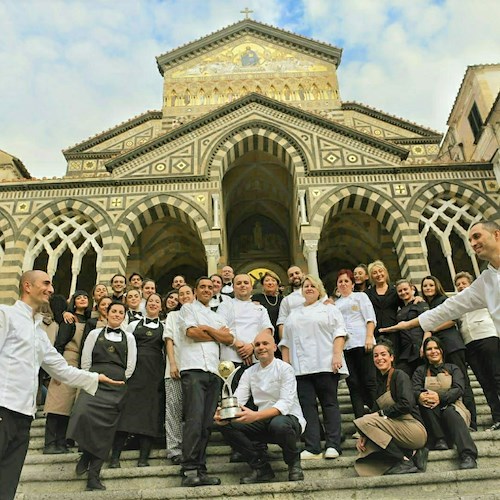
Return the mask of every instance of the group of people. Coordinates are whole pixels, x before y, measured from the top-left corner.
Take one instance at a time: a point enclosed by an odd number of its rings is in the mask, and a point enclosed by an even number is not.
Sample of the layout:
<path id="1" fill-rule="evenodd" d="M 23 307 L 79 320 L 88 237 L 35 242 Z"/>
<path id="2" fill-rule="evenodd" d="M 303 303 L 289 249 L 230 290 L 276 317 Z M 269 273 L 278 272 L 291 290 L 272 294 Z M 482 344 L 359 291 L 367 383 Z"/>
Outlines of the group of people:
<path id="1" fill-rule="evenodd" d="M 207 473 L 207 445 L 214 422 L 232 449 L 230 461 L 246 461 L 252 472 L 240 479 L 243 484 L 266 482 L 274 479 L 266 444 L 275 442 L 282 448 L 290 482 L 304 479 L 301 460 L 336 459 L 342 452 L 341 417 L 337 394 L 339 381 L 347 379 L 355 420 L 358 455 L 355 468 L 360 475 L 412 473 L 426 468 L 428 449 L 458 448 L 461 469 L 476 468 L 477 450 L 468 428 L 475 428 L 475 405 L 467 374 L 467 361 L 476 374 L 493 414 L 492 430 L 500 429 L 500 281 L 500 226 L 485 220 L 470 227 L 471 248 L 490 265 L 475 282 L 468 273 L 458 273 L 454 279 L 459 293 L 448 300 L 437 278 L 429 276 L 422 280 L 420 294 L 407 278 L 390 284 L 388 272 L 382 261 L 338 271 L 335 294 L 328 296 L 320 279 L 292 265 L 287 272 L 292 293 L 282 296 L 280 277 L 268 270 L 261 278 L 262 293 L 254 294 L 252 279 L 248 274 L 235 274 L 229 265 L 218 275 L 200 277 L 192 287 L 182 275 L 174 278 L 171 291 L 163 297 L 157 293 L 154 281 L 133 273 L 128 279 L 119 273 L 111 278 L 111 294 L 105 285 L 97 284 L 90 295 L 78 289 L 69 302 L 57 306 L 49 276 L 40 270 L 23 273 L 20 283 L 21 298 L 14 306 L 0 306 L 0 371 L 4 374 L 0 383 L 0 421 L 12 423 L 8 429 L 0 424 L 0 490 L 13 498 L 28 445 L 30 424 L 36 410 L 37 388 L 40 366 L 51 378 L 45 405 L 47 417 L 44 453 L 65 453 L 69 442 L 75 441 L 82 453 L 75 472 L 88 475 L 87 490 L 105 489 L 99 477 L 104 461 L 110 458 L 109 468 L 120 467 L 120 454 L 132 434 L 139 442 L 138 466 L 147 467 L 153 439 L 165 436 L 168 459 L 180 465 L 182 486 L 217 485 L 220 479 Z M 231 383 L 240 408 L 232 420 L 222 419 L 219 404 L 222 384 L 218 364 L 230 361 L 238 370 Z M 60 325 L 57 332 L 52 328 L 54 321 Z"/>

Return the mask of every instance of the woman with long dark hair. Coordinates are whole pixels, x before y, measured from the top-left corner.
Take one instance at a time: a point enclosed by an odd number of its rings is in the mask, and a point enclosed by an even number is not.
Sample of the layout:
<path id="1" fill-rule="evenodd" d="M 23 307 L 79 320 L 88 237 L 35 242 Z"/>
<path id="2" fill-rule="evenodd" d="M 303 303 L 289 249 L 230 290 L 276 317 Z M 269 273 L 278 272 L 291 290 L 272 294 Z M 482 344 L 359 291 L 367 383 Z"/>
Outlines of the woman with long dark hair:
<path id="1" fill-rule="evenodd" d="M 418 367 L 413 375 L 412 381 L 415 397 L 419 404 L 421 414 L 428 433 L 428 446 L 434 449 L 443 450 L 455 444 L 460 458 L 460 469 L 467 469 L 476 468 L 477 449 L 468 429 L 470 422 L 470 413 L 462 402 L 461 398 L 464 392 L 465 381 L 461 371 L 456 365 L 444 362 L 444 352 L 440 340 L 436 337 L 431 336 L 426 339 L 423 344 L 424 357 L 425 361 L 423 365 Z"/>
<path id="2" fill-rule="evenodd" d="M 45 437 L 44 454 L 56 454 L 67 453 L 66 434 L 69 418 L 77 393 L 77 389 L 62 383 L 53 378 L 49 385 L 44 410 L 47 415 L 45 430 Z M 62 322 L 59 327 L 54 346 L 59 353 L 63 355 L 70 366 L 79 367 L 83 335 L 86 322 L 90 318 L 91 310 L 89 303 L 89 296 L 85 290 L 76 290 L 69 303 L 67 311 L 71 313 L 77 320 L 72 323 Z"/>
<path id="3" fill-rule="evenodd" d="M 446 361 L 459 367 L 463 374 L 465 379 L 464 397 L 464 403 L 470 412 L 471 416 L 471 427 L 477 430 L 476 415 L 476 408 L 474 398 L 467 371 L 466 356 L 466 348 L 462 337 L 457 327 L 455 322 L 450 320 L 442 324 L 433 330 L 432 335 L 440 340 Z M 433 309 L 447 300 L 447 296 L 439 279 L 432 275 L 428 275 L 421 281 L 421 288 L 422 294 L 430 309 Z"/>
<path id="4" fill-rule="evenodd" d="M 376 400 L 371 413 L 355 420 L 354 423 L 360 435 L 356 445 L 359 454 L 355 464 L 355 469 L 360 476 L 367 476 L 414 473 L 425 469 L 427 459 L 424 448 L 427 436 L 414 396 L 411 380 L 406 373 L 394 367 L 394 350 L 389 340 L 381 337 L 373 350 L 373 358 L 377 373 L 377 381 Z M 413 450 L 422 450 L 421 452 L 413 453 Z"/>

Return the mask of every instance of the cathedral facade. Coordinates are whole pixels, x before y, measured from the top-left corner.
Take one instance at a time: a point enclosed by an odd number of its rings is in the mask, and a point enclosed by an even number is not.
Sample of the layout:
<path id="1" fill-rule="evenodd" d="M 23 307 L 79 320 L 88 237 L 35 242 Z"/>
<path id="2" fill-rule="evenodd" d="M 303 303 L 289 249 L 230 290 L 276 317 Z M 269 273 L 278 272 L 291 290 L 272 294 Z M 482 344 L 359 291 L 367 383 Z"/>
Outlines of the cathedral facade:
<path id="1" fill-rule="evenodd" d="M 499 194 L 493 156 L 467 158 L 453 153 L 457 140 L 448 134 L 445 141 L 440 133 L 360 103 L 342 101 L 336 73 L 342 55 L 341 49 L 247 19 L 156 58 L 164 84 L 160 111 L 148 111 L 63 151 L 68 169 L 63 179 L 35 180 L 19 160 L 0 152 L 0 232 L 0 302 L 12 302 L 17 296 L 17 282 L 22 271 L 34 268 L 46 270 L 53 278 L 57 292 L 67 295 L 77 288 L 89 289 L 97 282 L 107 282 L 113 274 L 137 272 L 155 279 L 164 292 L 175 274 L 185 274 L 189 279 L 213 273 L 227 263 L 240 273 L 269 268 L 285 279 L 287 267 L 294 263 L 323 278 L 331 290 L 337 270 L 382 258 L 393 277 L 405 276 L 417 281 L 430 272 L 439 276 L 450 291 L 454 272 L 465 269 L 477 276 L 481 268 L 467 243 L 467 228 L 474 220 L 498 218 Z M 477 102 L 488 113 L 492 104 Z M 493 87 L 498 84 L 485 67 Z M 498 64 L 489 69 L 498 73 Z"/>

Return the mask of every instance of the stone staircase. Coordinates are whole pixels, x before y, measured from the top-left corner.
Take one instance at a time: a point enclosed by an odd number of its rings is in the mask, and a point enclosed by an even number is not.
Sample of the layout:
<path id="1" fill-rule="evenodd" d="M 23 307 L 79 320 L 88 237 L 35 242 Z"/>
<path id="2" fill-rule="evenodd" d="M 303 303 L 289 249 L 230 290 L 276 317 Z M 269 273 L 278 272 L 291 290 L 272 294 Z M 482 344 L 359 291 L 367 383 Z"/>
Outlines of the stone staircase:
<path id="1" fill-rule="evenodd" d="M 427 473 L 366 478 L 357 477 L 353 467 L 356 454 L 355 440 L 350 437 L 355 430 L 352 422 L 353 416 L 346 384 L 342 382 L 339 388 L 339 401 L 342 413 L 342 429 L 347 438 L 343 445 L 343 455 L 335 460 L 321 460 L 303 461 L 305 480 L 301 482 L 287 482 L 287 466 L 282 461 L 279 447 L 269 445 L 270 454 L 277 459 L 271 464 L 276 473 L 276 482 L 257 485 L 239 485 L 239 478 L 249 471 L 247 464 L 229 464 L 230 448 L 226 446 L 217 430 L 213 432 L 208 450 L 208 472 L 221 478 L 222 486 L 180 488 L 179 467 L 170 464 L 163 449 L 152 450 L 149 468 L 136 468 L 138 451 L 126 451 L 122 452 L 121 469 L 107 469 L 105 464 L 101 477 L 108 490 L 101 492 L 85 492 L 86 477 L 78 478 L 74 471 L 79 455 L 76 451 L 62 455 L 42 455 L 45 420 L 42 413 L 32 424 L 30 447 L 15 500 L 78 500 L 82 499 L 103 500 L 198 498 L 216 498 L 239 499 L 243 497 L 254 499 L 355 499 L 396 498 L 415 499 L 428 497 L 474 499 L 483 498 L 500 499 L 500 431 L 492 432 L 485 431 L 491 424 L 490 412 L 479 384 L 471 376 L 478 412 L 478 432 L 472 433 L 479 451 L 478 470 L 458 471 L 458 458 L 455 450 L 430 452 Z"/>

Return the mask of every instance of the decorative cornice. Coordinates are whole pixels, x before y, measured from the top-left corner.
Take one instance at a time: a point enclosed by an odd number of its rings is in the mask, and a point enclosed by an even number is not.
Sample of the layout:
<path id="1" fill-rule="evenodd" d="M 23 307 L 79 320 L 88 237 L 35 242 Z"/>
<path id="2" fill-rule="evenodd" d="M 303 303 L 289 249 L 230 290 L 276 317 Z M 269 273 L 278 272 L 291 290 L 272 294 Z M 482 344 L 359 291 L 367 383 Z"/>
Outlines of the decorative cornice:
<path id="1" fill-rule="evenodd" d="M 142 155 L 196 130 L 235 111 L 251 103 L 256 103 L 293 116 L 351 138 L 397 156 L 402 160 L 408 157 L 409 152 L 405 149 L 381 139 L 376 138 L 339 123 L 308 112 L 300 108 L 270 98 L 256 93 L 250 93 L 242 97 L 192 121 L 150 141 L 115 158 L 106 164 L 106 168 L 111 172 L 116 168 Z"/>
<path id="2" fill-rule="evenodd" d="M 341 60 L 342 50 L 332 45 L 325 43 L 272 26 L 249 19 L 244 19 L 192 42 L 186 44 L 159 56 L 156 58 L 159 71 L 163 77 L 165 69 L 176 66 L 213 49 L 245 35 L 250 34 L 265 40 L 276 41 L 280 44 L 296 50 L 328 61 L 338 66 Z"/>
<path id="3" fill-rule="evenodd" d="M 157 110 L 148 111 L 119 124 L 118 125 L 107 130 L 99 133 L 73 146 L 62 151 L 66 159 L 68 159 L 68 154 L 75 153 L 85 152 L 85 150 L 95 146 L 104 141 L 117 136 L 128 130 L 132 129 L 141 124 L 153 120 L 157 120 L 162 118 L 162 112 Z"/>
<path id="4" fill-rule="evenodd" d="M 427 144 L 438 144 L 442 141 L 442 136 L 425 136 L 427 137 L 404 138 L 387 138 L 386 141 L 396 144 L 403 145 Z"/>
<path id="5" fill-rule="evenodd" d="M 342 102 L 342 110 L 353 110 L 378 119 L 421 135 L 442 138 L 443 134 L 439 132 L 422 126 L 415 123 L 393 115 L 391 115 L 382 111 L 357 102 Z"/>

